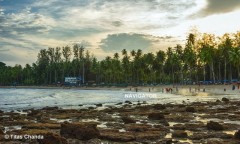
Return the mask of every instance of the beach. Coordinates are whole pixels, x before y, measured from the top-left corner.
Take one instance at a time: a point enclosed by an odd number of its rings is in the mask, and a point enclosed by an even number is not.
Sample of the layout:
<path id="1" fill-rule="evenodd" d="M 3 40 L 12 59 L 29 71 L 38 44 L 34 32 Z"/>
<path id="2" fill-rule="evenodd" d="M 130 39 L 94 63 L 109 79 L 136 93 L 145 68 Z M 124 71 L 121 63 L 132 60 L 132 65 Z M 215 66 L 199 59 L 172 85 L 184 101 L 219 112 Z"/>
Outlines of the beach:
<path id="1" fill-rule="evenodd" d="M 79 103 L 78 108 L 66 108 L 55 106 L 46 106 L 42 108 L 32 108 L 0 111 L 0 143 L 27 143 L 54 144 L 67 143 L 72 144 L 79 143 L 86 144 L 90 143 L 95 144 L 106 143 L 154 143 L 165 144 L 176 143 L 180 144 L 203 143 L 222 144 L 227 143 L 236 144 L 240 143 L 240 102 L 238 97 L 240 90 L 238 89 L 232 90 L 232 85 L 216 85 L 200 86 L 196 85 L 186 86 L 173 86 L 169 86 L 112 88 L 106 87 L 105 89 L 115 91 L 124 89 L 124 93 L 138 90 L 137 93 L 141 92 L 147 94 L 148 91 L 162 93 L 170 96 L 179 95 L 186 99 L 176 102 L 152 102 L 144 100 L 135 101 L 131 99 L 111 104 L 101 103 L 97 103 L 90 106 L 85 106 Z M 104 89 L 104 88 L 83 88 L 81 89 L 95 90 Z M 166 92 L 166 88 L 172 88 L 172 92 Z M 202 97 L 202 99 L 194 99 L 195 96 Z M 210 100 L 205 98 L 211 97 L 211 95 L 215 95 Z"/>

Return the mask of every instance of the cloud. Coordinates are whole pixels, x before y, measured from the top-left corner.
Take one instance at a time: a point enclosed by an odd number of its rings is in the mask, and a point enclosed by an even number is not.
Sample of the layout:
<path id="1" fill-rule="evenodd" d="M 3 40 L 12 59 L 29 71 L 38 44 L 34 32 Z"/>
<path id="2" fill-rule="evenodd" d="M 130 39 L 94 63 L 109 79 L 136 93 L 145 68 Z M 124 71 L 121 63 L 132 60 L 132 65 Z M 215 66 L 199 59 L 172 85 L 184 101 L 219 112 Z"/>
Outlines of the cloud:
<path id="1" fill-rule="evenodd" d="M 113 52 L 120 51 L 123 49 L 125 49 L 129 51 L 131 50 L 135 50 L 139 49 L 143 50 L 147 50 L 157 43 L 167 42 L 167 41 L 175 38 L 172 36 L 159 36 L 159 37 L 151 35 L 144 34 L 130 33 L 121 33 L 117 34 L 112 34 L 107 36 L 107 38 L 101 40 L 99 47 L 103 49 L 104 51 L 109 52 Z"/>
<path id="2" fill-rule="evenodd" d="M 107 36 L 107 38 L 101 40 L 100 44 L 100 48 L 101 48 L 105 51 L 109 52 L 120 51 L 123 49 L 129 50 L 146 49 L 151 46 L 151 43 L 152 41 L 146 38 L 145 37 L 147 36 L 140 34 L 133 34 L 122 33 L 118 34 L 112 34 Z"/>
<path id="3" fill-rule="evenodd" d="M 195 16 L 199 17 L 203 17 L 215 14 L 219 14 L 231 12 L 237 9 L 240 9 L 240 1 L 238 0 L 207 0 L 207 3 L 205 7 L 195 14 Z"/>

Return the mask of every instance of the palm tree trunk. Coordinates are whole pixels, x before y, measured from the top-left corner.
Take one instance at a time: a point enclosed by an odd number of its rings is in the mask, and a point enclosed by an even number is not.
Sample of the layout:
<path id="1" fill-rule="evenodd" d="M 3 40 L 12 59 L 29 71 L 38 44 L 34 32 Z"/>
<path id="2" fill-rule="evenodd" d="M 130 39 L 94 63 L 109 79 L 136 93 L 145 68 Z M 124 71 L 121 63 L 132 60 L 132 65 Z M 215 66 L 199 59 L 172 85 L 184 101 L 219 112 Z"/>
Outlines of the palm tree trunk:
<path id="1" fill-rule="evenodd" d="M 212 74 L 213 78 L 213 83 L 215 83 L 215 74 L 214 70 L 213 61 L 211 63 Z"/>
<path id="2" fill-rule="evenodd" d="M 238 80 L 240 80 L 240 70 L 239 66 L 237 66 L 238 76 Z"/>
<path id="3" fill-rule="evenodd" d="M 206 80 L 206 67 L 204 63 L 204 68 L 203 66 L 204 70 L 203 72 L 204 78 L 204 83 Z"/>
<path id="4" fill-rule="evenodd" d="M 224 60 L 224 81 L 226 81 L 226 73 L 227 75 L 226 70 L 227 65 L 226 58 Z"/>
<path id="5" fill-rule="evenodd" d="M 218 73 L 219 77 L 218 75 L 218 80 L 221 81 L 221 64 L 220 66 L 221 63 L 219 61 L 218 69 Z"/>

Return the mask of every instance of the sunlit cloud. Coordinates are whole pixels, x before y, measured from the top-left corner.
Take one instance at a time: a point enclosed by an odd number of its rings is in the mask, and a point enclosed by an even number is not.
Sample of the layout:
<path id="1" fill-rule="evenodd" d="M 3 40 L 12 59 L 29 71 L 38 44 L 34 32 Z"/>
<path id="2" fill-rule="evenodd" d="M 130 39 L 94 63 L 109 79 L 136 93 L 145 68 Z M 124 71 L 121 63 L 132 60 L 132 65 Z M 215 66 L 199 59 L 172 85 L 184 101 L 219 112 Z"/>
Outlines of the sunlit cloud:
<path id="1" fill-rule="evenodd" d="M 121 51 L 122 48 L 131 49 L 141 49 L 145 51 L 155 51 L 160 49 L 164 50 L 169 46 L 173 46 L 178 43 L 182 44 L 191 26 L 197 26 L 201 31 L 210 32 L 217 34 L 239 30 L 239 22 L 238 17 L 240 13 L 238 0 L 203 0 L 199 1 L 187 0 L 141 0 L 137 1 L 121 0 L 94 0 L 90 1 L 86 0 L 70 0 L 66 1 L 54 0 L 26 0 L 18 1 L 0 0 L 0 50 L 1 56 L 0 60 L 8 64 L 13 62 L 22 64 L 36 62 L 36 56 L 39 50 L 44 48 L 68 45 L 72 46 L 76 42 L 86 41 L 90 43 L 85 47 L 94 54 L 97 58 L 101 59 L 115 51 Z M 6 53 L 10 48 L 12 55 L 15 54 L 18 60 L 14 59 L 10 60 L 3 56 L 3 52 Z M 31 53 L 31 57 L 27 58 L 22 57 L 27 54 Z M 17 51 L 21 51 L 21 55 L 17 53 Z"/>

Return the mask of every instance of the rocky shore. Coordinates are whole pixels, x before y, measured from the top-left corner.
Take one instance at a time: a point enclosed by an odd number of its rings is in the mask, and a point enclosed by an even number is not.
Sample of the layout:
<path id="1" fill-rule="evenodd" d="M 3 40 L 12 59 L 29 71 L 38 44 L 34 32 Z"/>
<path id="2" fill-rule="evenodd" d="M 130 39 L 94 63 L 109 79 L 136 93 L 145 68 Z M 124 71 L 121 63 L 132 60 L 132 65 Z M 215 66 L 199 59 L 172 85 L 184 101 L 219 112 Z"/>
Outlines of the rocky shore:
<path id="1" fill-rule="evenodd" d="M 28 143 L 33 144 L 37 143 L 42 144 L 76 144 L 125 143 L 140 143 L 177 144 L 205 143 L 210 144 L 223 144 L 227 143 L 236 144 L 240 144 L 240 101 L 223 98 L 212 102 L 197 102 L 177 104 L 168 103 L 166 104 L 149 104 L 146 102 L 135 102 L 126 101 L 123 103 L 119 103 L 113 106 L 109 106 L 104 104 L 97 104 L 93 107 L 78 109 L 63 109 L 56 107 L 47 107 L 40 109 L 31 109 L 20 111 L 16 111 L 6 112 L 0 111 L 0 144 L 15 144 Z"/>

